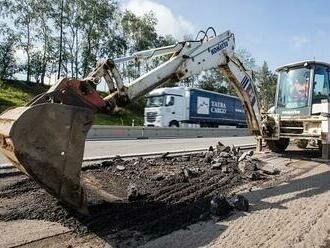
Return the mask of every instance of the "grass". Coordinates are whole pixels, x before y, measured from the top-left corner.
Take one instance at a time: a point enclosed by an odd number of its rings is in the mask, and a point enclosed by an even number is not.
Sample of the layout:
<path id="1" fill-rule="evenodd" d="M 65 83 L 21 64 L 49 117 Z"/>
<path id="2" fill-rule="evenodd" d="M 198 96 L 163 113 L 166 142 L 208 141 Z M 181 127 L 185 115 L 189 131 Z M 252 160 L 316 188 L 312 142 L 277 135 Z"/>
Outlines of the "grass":
<path id="1" fill-rule="evenodd" d="M 0 81 L 0 110 L 1 112 L 10 107 L 22 106 L 31 100 L 36 96 L 46 91 L 47 91 L 48 87 L 33 83 L 29 84 L 23 81 L 12 80 L 8 80 L 6 81 Z"/>
<path id="2" fill-rule="evenodd" d="M 24 81 L 12 80 L 0 81 L 0 112 L 12 107 L 22 106 L 29 102 L 36 96 L 48 90 L 49 86 L 45 86 L 38 84 L 32 83 L 28 84 Z M 101 125 L 114 125 L 121 126 L 125 125 L 132 126 L 132 120 L 134 119 L 135 126 L 143 125 L 143 114 L 136 113 L 130 110 L 123 110 L 115 114 L 110 115 L 102 114 L 97 114 L 95 119 L 94 124 Z"/>
<path id="3" fill-rule="evenodd" d="M 137 126 L 141 126 L 144 124 L 144 120 L 143 115 L 131 112 L 132 111 L 127 110 L 123 110 L 119 112 L 111 115 L 101 114 L 97 114 L 96 117 L 95 124 L 102 125 L 107 125 L 126 126 L 131 126 L 134 119 L 134 125 Z"/>

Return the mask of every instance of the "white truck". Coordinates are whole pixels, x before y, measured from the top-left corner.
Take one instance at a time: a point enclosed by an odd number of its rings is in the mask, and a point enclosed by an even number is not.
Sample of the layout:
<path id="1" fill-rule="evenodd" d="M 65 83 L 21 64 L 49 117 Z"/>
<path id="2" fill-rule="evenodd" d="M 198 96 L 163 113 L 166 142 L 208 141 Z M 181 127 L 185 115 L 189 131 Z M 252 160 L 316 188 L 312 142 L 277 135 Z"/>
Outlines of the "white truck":
<path id="1" fill-rule="evenodd" d="M 200 89 L 187 87 L 175 87 L 169 88 L 165 87 L 156 89 L 150 92 L 147 96 L 146 106 L 144 112 L 144 125 L 148 127 L 213 127 L 225 126 L 246 127 L 247 125 L 243 107 L 239 98 L 237 97 Z"/>

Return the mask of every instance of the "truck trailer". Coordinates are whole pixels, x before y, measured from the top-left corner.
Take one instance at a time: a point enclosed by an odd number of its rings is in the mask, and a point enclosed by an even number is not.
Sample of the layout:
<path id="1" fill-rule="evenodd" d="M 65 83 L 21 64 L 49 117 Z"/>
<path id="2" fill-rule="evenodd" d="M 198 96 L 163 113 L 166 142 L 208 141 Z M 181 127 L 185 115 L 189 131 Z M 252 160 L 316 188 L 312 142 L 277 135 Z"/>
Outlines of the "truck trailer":
<path id="1" fill-rule="evenodd" d="M 238 97 L 200 89 L 188 87 L 174 87 L 170 88 L 166 87 L 156 89 L 150 92 L 147 96 L 146 106 L 144 112 L 144 125 L 150 127 L 210 127 L 227 126 L 246 127 L 247 125 L 243 108 L 240 100 Z"/>

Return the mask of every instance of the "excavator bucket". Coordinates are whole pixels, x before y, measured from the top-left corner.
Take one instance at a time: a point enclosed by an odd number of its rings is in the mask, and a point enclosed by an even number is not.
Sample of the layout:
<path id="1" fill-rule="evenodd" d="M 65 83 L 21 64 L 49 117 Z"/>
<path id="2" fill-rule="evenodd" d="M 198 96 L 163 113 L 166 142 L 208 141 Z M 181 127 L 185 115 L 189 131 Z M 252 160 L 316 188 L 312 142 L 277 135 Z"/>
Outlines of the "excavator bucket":
<path id="1" fill-rule="evenodd" d="M 80 175 L 86 136 L 94 117 L 94 112 L 87 108 L 55 103 L 43 103 L 32 106 L 20 107 L 6 111 L 0 115 L 0 148 L 5 155 L 18 169 L 26 174 L 38 183 L 51 194 L 65 204 L 78 209 L 83 213 L 87 211 L 85 198 L 83 189 L 80 183 Z"/>

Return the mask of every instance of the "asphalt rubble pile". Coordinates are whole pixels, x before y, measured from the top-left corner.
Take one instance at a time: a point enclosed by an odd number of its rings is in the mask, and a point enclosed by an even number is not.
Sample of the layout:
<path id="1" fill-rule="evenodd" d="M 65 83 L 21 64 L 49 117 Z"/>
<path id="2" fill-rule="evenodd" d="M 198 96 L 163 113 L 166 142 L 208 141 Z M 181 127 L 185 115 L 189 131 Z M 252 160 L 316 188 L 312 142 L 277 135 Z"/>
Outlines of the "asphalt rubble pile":
<path id="1" fill-rule="evenodd" d="M 242 152 L 240 147 L 231 146 L 233 147 L 223 145 L 220 141 L 218 143 L 215 150 L 211 145 L 208 150 L 204 155 L 205 162 L 211 164 L 211 168 L 216 170 L 220 170 L 224 173 L 241 173 L 246 177 L 252 180 L 258 180 L 264 178 L 268 175 L 275 175 L 280 173 L 280 171 L 272 165 L 268 164 L 253 157 L 254 153 L 252 150 L 246 152 Z"/>
<path id="2" fill-rule="evenodd" d="M 219 142 L 215 147 L 210 147 L 204 153 L 175 156 L 165 152 L 162 157 L 152 158 L 140 158 L 125 160 L 118 156 L 112 160 L 91 164 L 83 169 L 81 177 L 88 197 L 88 204 L 89 216 L 83 216 L 63 206 L 31 180 L 23 176 L 18 176 L 16 180 L 8 179 L 8 183 L 5 187 L 0 184 L 0 207 L 4 208 L 0 215 L 0 220 L 5 221 L 20 219 L 39 219 L 62 223 L 79 234 L 92 232 L 108 239 L 118 247 L 141 245 L 151 239 L 161 236 L 199 221 L 208 219 L 215 216 L 221 219 L 226 217 L 234 211 L 249 211 L 249 201 L 243 195 L 232 195 L 233 190 L 247 183 L 262 180 L 266 180 L 281 172 L 269 164 L 255 158 L 252 151 L 242 152 L 239 147 L 226 146 Z M 6 206 L 1 206 L 1 199 L 6 200 Z M 115 196 L 116 201 L 109 200 L 109 196 Z M 6 182 L 6 178 L 2 182 Z"/>

